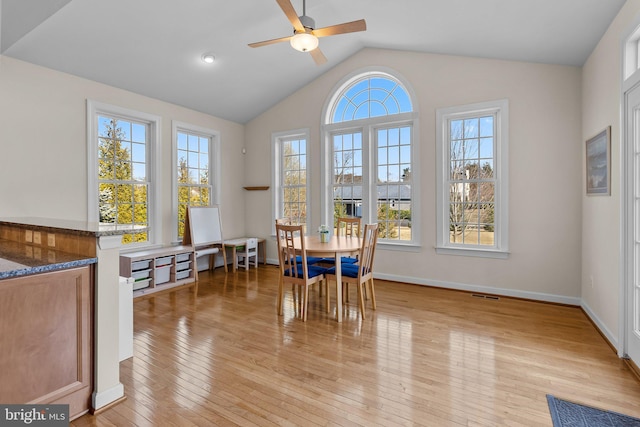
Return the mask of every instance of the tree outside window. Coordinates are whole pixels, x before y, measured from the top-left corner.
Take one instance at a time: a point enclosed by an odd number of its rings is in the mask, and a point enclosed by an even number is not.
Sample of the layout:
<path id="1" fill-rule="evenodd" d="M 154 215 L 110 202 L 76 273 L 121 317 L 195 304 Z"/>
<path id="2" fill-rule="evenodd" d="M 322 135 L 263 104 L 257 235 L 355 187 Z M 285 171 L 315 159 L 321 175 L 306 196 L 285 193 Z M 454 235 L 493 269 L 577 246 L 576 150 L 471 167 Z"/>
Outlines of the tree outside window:
<path id="1" fill-rule="evenodd" d="M 98 203 L 99 223 L 110 224 L 139 226 L 144 228 L 148 227 L 148 186 L 146 169 L 147 159 L 146 153 L 147 125 L 107 116 L 98 116 L 98 176 L 99 198 Z M 122 244 L 128 244 L 148 241 L 148 232 L 130 233 L 123 235 Z"/>
<path id="2" fill-rule="evenodd" d="M 210 160 L 211 143 L 212 137 L 185 131 L 178 131 L 176 136 L 177 142 L 177 177 L 178 211 L 177 233 L 179 238 L 184 235 L 186 211 L 189 206 L 207 206 L 211 203 Z"/>
<path id="3" fill-rule="evenodd" d="M 508 100 L 500 100 L 438 109 L 436 113 L 437 195 L 438 208 L 437 223 L 437 253 L 500 258 L 508 258 Z"/>

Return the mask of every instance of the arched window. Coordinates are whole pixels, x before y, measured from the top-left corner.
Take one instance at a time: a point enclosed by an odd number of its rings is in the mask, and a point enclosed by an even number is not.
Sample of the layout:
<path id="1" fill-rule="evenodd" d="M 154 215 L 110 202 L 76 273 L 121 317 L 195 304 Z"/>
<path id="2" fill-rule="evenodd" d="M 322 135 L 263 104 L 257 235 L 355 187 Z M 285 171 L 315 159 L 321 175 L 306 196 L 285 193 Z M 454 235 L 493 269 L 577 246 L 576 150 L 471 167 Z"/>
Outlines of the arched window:
<path id="1" fill-rule="evenodd" d="M 416 244 L 418 235 L 416 227 L 417 222 L 417 149 L 415 132 L 417 117 L 412 98 L 406 84 L 391 72 L 379 70 L 372 70 L 358 73 L 344 80 L 331 95 L 325 107 L 323 131 L 324 136 L 323 163 L 323 182 L 325 206 L 324 210 L 326 223 L 335 223 L 335 218 L 342 216 L 360 216 L 364 222 L 378 222 L 380 243 Z"/>
<path id="2" fill-rule="evenodd" d="M 333 108 L 331 116 L 331 123 L 336 123 L 403 113 L 412 112 L 411 100 L 401 83 L 389 76 L 374 76 L 364 75 L 343 90 Z"/>

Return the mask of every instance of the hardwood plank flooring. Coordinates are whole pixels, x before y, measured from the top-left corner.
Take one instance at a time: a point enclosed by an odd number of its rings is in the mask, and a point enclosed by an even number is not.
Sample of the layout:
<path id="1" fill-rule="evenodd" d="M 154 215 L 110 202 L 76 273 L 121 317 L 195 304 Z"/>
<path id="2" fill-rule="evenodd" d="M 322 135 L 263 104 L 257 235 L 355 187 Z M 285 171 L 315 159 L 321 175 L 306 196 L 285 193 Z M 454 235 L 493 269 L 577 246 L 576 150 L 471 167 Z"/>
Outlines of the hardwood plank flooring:
<path id="1" fill-rule="evenodd" d="M 377 311 L 367 305 L 367 320 L 360 320 L 354 288 L 349 303 L 344 307 L 342 324 L 335 322 L 335 299 L 332 291 L 332 314 L 327 314 L 317 288 L 312 290 L 307 323 L 296 316 L 296 303 L 289 288 L 285 291 L 284 317 L 276 314 L 278 270 L 275 266 L 261 266 L 257 269 L 225 274 L 222 268 L 200 274 L 198 297 L 187 289 L 134 302 L 134 357 L 121 363 L 121 378 L 128 399 L 96 416 L 86 415 L 72 422 L 72 426 L 351 426 L 552 426 L 545 394 L 640 417 L 640 382 L 616 355 L 579 308 L 505 298 L 497 300 L 474 297 L 469 293 L 376 280 Z"/>

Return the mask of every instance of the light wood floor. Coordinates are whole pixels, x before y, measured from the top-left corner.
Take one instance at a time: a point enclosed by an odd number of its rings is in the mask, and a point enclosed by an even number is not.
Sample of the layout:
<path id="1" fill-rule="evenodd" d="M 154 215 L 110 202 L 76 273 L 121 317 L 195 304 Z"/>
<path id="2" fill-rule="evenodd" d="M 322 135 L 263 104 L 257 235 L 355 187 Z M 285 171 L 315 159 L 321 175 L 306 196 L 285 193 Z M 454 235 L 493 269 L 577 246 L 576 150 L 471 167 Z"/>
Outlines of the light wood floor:
<path id="1" fill-rule="evenodd" d="M 377 311 L 368 308 L 366 321 L 359 319 L 354 288 L 341 325 L 325 312 L 323 302 L 315 289 L 311 294 L 309 317 L 306 323 L 295 317 L 290 289 L 286 294 L 284 317 L 276 315 L 277 267 L 261 266 L 257 269 L 226 274 L 222 269 L 200 275 L 198 298 L 187 289 L 134 303 L 134 357 L 121 363 L 121 378 L 128 399 L 96 416 L 85 415 L 73 422 L 72 426 L 252 426 L 294 425 L 385 426 L 552 426 L 545 394 L 640 417 L 640 383 L 613 352 L 579 308 L 502 298 L 495 300 L 474 297 L 468 293 L 376 280 Z"/>

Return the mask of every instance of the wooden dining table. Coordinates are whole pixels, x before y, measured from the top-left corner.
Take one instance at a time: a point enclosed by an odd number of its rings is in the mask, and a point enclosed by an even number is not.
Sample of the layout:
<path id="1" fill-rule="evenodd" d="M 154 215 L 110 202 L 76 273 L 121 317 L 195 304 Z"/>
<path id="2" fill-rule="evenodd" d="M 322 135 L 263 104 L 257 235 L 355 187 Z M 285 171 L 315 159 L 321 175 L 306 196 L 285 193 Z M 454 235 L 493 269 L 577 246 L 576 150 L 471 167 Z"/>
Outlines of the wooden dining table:
<path id="1" fill-rule="evenodd" d="M 342 299 L 341 257 L 344 255 L 349 255 L 357 253 L 360 249 L 362 244 L 362 238 L 354 236 L 331 236 L 328 242 L 321 242 L 320 235 L 313 235 L 309 236 L 305 236 L 305 251 L 307 256 L 326 257 L 335 257 L 336 295 L 337 322 L 342 322 Z"/>

